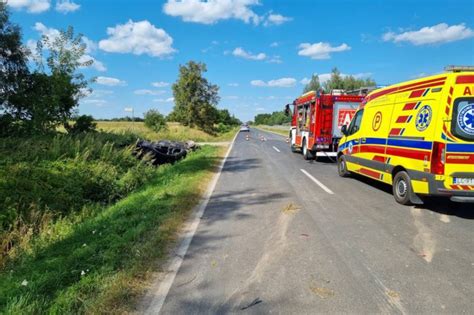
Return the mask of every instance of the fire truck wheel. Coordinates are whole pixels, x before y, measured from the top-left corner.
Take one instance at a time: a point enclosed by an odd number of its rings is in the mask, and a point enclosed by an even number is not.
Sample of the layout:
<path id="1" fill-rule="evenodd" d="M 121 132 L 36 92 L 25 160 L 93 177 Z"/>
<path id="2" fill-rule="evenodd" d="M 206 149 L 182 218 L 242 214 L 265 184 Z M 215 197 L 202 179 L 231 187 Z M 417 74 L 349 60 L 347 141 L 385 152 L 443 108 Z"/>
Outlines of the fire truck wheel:
<path id="1" fill-rule="evenodd" d="M 345 155 L 342 155 L 338 157 L 337 162 L 338 172 L 339 176 L 344 177 L 348 177 L 350 176 L 350 172 L 347 169 L 346 158 L 343 156 Z"/>
<path id="2" fill-rule="evenodd" d="M 303 158 L 306 160 L 313 160 L 315 157 L 314 153 L 310 150 L 307 147 L 306 143 L 306 139 L 304 139 L 303 142 L 302 146 L 303 154 Z"/>
<path id="3" fill-rule="evenodd" d="M 407 205 L 411 204 L 410 199 L 411 194 L 413 193 L 412 190 L 411 180 L 407 172 L 403 171 L 399 171 L 395 176 L 393 182 L 393 193 L 395 200 L 399 203 L 403 205 Z"/>

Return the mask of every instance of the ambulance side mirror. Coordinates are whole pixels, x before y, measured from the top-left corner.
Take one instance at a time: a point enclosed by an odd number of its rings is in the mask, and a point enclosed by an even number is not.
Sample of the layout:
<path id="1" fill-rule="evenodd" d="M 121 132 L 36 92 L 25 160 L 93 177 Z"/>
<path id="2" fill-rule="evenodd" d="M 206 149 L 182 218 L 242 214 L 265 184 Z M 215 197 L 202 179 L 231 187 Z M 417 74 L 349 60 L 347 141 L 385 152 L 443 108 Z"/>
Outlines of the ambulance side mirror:
<path id="1" fill-rule="evenodd" d="M 290 116 L 291 114 L 290 106 L 288 103 L 285 107 L 285 108 L 284 112 L 286 116 Z"/>
<path id="2" fill-rule="evenodd" d="M 343 125 L 341 128 L 342 135 L 343 133 L 346 137 L 348 134 L 348 129 L 347 125 Z"/>

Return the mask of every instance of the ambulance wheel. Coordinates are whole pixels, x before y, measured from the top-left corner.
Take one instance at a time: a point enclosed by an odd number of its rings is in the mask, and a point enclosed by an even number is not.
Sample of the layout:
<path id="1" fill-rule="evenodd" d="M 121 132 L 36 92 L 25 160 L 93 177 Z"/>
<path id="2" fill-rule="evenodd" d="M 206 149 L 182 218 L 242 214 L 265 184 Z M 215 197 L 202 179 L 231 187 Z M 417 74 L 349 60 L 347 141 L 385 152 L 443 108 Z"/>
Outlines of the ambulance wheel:
<path id="1" fill-rule="evenodd" d="M 346 159 L 344 156 L 345 155 L 340 155 L 337 160 L 337 164 L 338 172 L 339 176 L 344 177 L 348 177 L 350 176 L 350 172 L 347 170 L 347 166 Z"/>
<path id="2" fill-rule="evenodd" d="M 407 205 L 411 204 L 410 197 L 412 193 L 412 189 L 411 180 L 407 172 L 403 171 L 399 171 L 395 176 L 393 182 L 393 193 L 395 200 L 399 203 L 403 205 Z"/>
<path id="3" fill-rule="evenodd" d="M 303 148 L 302 146 L 303 154 L 303 158 L 306 160 L 313 160 L 315 157 L 314 153 L 312 151 L 308 149 L 306 143 L 306 139 L 304 139 L 303 142 Z"/>

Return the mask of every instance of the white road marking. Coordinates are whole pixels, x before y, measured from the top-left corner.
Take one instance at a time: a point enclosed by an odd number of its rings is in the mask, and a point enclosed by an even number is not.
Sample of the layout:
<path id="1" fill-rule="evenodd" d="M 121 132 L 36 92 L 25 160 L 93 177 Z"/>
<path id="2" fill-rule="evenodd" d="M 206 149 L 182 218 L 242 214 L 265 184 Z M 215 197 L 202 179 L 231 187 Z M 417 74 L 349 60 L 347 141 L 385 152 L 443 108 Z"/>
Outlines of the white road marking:
<path id="1" fill-rule="evenodd" d="M 277 147 L 273 146 L 273 149 L 278 152 L 281 152 Z"/>
<path id="2" fill-rule="evenodd" d="M 329 194 L 333 194 L 335 193 L 326 186 L 306 171 L 304 169 L 300 169 L 303 173 L 315 183 L 319 186 L 325 191 Z"/>
<path id="3" fill-rule="evenodd" d="M 191 221 L 186 223 L 182 233 L 184 233 L 180 244 L 171 263 L 167 269 L 166 275 L 157 288 L 156 292 L 152 292 L 153 300 L 144 312 L 146 314 L 159 314 L 166 298 L 183 261 L 190 244 L 200 222 L 200 220 L 206 208 L 220 176 L 225 163 L 233 147 L 236 138 L 237 138 L 238 132 L 232 141 L 228 150 L 224 158 L 218 168 L 218 172 L 214 177 L 200 203 L 196 207 L 194 211 L 196 216 Z"/>

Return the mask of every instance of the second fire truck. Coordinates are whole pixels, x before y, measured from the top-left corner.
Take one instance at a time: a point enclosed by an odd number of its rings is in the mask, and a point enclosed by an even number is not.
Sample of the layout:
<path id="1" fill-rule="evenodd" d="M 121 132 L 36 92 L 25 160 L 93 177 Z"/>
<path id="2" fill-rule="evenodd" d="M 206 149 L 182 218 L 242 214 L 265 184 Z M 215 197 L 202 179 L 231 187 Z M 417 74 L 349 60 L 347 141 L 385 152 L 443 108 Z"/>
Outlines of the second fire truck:
<path id="1" fill-rule="evenodd" d="M 356 111 L 363 100 L 365 96 L 353 95 L 348 95 L 341 91 L 335 90 L 330 94 L 324 94 L 320 92 L 312 91 L 304 94 L 295 100 L 292 105 L 288 104 L 286 107 L 287 114 L 292 115 L 292 120 L 289 137 L 292 152 L 302 151 L 304 159 L 309 160 L 318 157 L 337 157 L 338 141 L 342 138 L 341 127 L 349 124 Z"/>

